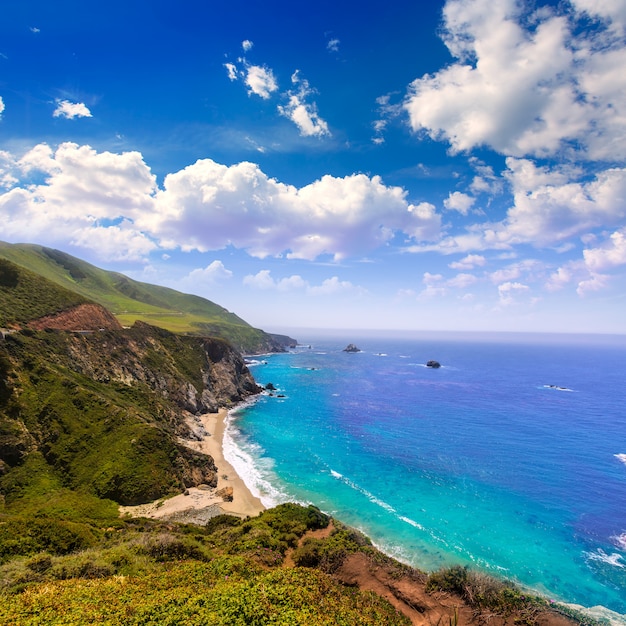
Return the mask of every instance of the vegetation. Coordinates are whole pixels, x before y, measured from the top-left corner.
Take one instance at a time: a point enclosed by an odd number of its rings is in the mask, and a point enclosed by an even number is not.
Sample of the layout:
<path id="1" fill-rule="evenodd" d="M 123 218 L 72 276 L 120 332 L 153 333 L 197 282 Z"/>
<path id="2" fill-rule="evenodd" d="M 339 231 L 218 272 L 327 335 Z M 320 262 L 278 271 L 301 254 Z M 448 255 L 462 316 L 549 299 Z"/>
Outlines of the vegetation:
<path id="1" fill-rule="evenodd" d="M 0 623 L 39 624 L 201 624 L 236 625 L 240 624 L 323 625 L 407 625 L 409 621 L 378 596 L 342 586 L 321 570 L 283 567 L 285 552 L 309 530 L 326 526 L 330 520 L 315 508 L 286 504 L 267 511 L 255 518 L 243 520 L 230 516 L 216 517 L 205 527 L 167 524 L 148 520 L 114 520 L 106 515 L 93 525 L 91 545 L 69 551 L 46 550 L 11 560 L 0 566 Z"/>
<path id="2" fill-rule="evenodd" d="M 36 274 L 5 259 L 0 258 L 0 327 L 8 328 L 26 323 L 43 316 L 62 311 L 86 302 L 86 298 L 77 293 L 49 281 Z M 38 294 L 35 299 L 32 294 Z"/>
<path id="3" fill-rule="evenodd" d="M 181 491 L 198 482 L 216 482 L 216 469 L 211 458 L 193 451 L 178 442 L 178 437 L 188 432 L 183 411 L 209 411 L 207 401 L 224 406 L 242 399 L 257 389 L 252 378 L 243 368 L 243 360 L 222 341 L 178 336 L 144 324 L 128 330 L 81 335 L 56 331 L 24 331 L 7 336 L 0 346 L 0 491 L 9 503 L 41 480 L 58 480 L 61 486 L 125 504 L 136 504 Z M 212 395 L 211 372 L 221 372 L 230 385 L 219 397 Z"/>
<path id="4" fill-rule="evenodd" d="M 130 326 L 139 320 L 179 333 L 222 337 L 244 352 L 270 351 L 279 347 L 273 339 L 261 330 L 254 328 L 235 314 L 204 298 L 185 294 L 172 289 L 135 281 L 119 273 L 106 271 L 60 251 L 36 245 L 24 244 L 11 244 L 0 242 L 0 327 L 11 322 L 24 322 L 89 301 L 97 302 L 114 314 L 122 325 Z M 17 292 L 13 284 L 17 270 L 20 279 Z M 16 308 L 6 298 L 9 294 L 22 308 Z M 33 293 L 39 294 L 36 299 L 32 298 Z"/>

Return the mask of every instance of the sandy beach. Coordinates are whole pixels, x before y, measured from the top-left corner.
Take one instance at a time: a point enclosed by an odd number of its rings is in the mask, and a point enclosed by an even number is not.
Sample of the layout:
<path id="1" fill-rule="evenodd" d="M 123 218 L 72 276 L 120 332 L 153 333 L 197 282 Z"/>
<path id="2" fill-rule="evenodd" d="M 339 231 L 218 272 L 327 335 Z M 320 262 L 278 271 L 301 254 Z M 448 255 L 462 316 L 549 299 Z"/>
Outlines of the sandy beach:
<path id="1" fill-rule="evenodd" d="M 213 458 L 218 472 L 218 488 L 203 486 L 188 488 L 188 495 L 180 495 L 146 504 L 120 507 L 120 515 L 130 515 L 134 517 L 166 518 L 175 521 L 205 523 L 210 518 L 222 513 L 226 513 L 243 517 L 256 515 L 265 509 L 260 500 L 252 494 L 230 463 L 223 457 L 223 439 L 228 413 L 227 409 L 221 409 L 215 414 L 204 414 L 199 417 L 206 434 L 201 441 L 185 441 L 185 445 L 209 455 Z M 232 488 L 232 501 L 225 501 L 221 493 L 227 488 Z"/>

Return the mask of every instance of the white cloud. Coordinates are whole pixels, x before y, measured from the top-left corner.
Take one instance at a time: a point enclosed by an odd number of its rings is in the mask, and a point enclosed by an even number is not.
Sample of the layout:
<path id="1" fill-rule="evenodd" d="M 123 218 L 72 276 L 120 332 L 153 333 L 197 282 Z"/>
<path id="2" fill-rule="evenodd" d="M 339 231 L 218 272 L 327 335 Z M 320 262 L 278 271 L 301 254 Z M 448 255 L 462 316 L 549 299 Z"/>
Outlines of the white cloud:
<path id="1" fill-rule="evenodd" d="M 621 159 L 626 155 L 626 74 L 621 69 L 626 66 L 626 52 L 622 36 L 609 38 L 605 35 L 616 26 L 615 20 L 623 20 L 623 0 L 618 3 L 603 2 L 597 10 L 591 0 L 580 0 L 575 4 L 601 14 L 606 25 L 590 29 L 578 28 L 575 13 L 565 3 L 558 9 L 550 9 L 530 15 L 523 13 L 524 5 L 514 0 L 448 0 L 444 8 L 443 40 L 456 61 L 438 72 L 414 80 L 409 87 L 404 106 L 414 131 L 423 131 L 434 139 L 449 141 L 452 151 L 467 151 L 479 146 L 488 146 L 503 154 L 515 156 L 548 156 L 567 148 L 584 158 Z"/>
<path id="2" fill-rule="evenodd" d="M 317 296 L 335 295 L 347 293 L 352 293 L 363 294 L 367 292 L 364 289 L 356 286 L 348 281 L 340 281 L 338 277 L 336 276 L 331 278 L 324 280 L 322 284 L 318 286 L 312 286 L 308 288 L 307 293 Z"/>
<path id="3" fill-rule="evenodd" d="M 608 276 L 597 274 L 592 274 L 589 278 L 579 282 L 577 289 L 578 296 L 585 297 L 591 293 L 604 290 L 608 288 L 610 279 Z"/>
<path id="4" fill-rule="evenodd" d="M 3 111 L 5 110 L 5 105 L 2 97 L 0 95 L 0 119 L 1 119 Z"/>
<path id="5" fill-rule="evenodd" d="M 456 191 L 449 194 L 448 198 L 444 200 L 444 207 L 449 210 L 454 210 L 463 215 L 468 215 L 469 210 L 475 204 L 475 198 L 461 192 Z"/>
<path id="6" fill-rule="evenodd" d="M 324 254 L 330 254 L 336 259 L 363 254 L 386 243 L 398 230 L 417 238 L 438 235 L 439 216 L 422 206 L 415 207 L 406 201 L 406 192 L 400 188 L 385 186 L 379 177 L 370 178 L 362 174 L 338 178 L 327 176 L 299 189 L 268 178 L 254 163 L 244 162 L 228 167 L 206 159 L 166 177 L 163 190 L 158 193 L 156 212 L 144 215 L 140 226 L 160 237 L 166 246 L 200 250 L 219 249 L 231 244 L 261 258 L 285 253 L 292 258 L 314 259 Z"/>
<path id="7" fill-rule="evenodd" d="M 516 303 L 516 299 L 519 295 L 527 293 L 530 289 L 527 285 L 517 282 L 505 282 L 505 283 L 498 285 L 498 291 L 500 304 L 504 306 L 510 306 Z"/>
<path id="8" fill-rule="evenodd" d="M 138 152 L 118 154 L 107 152 L 98 153 L 88 146 L 64 143 L 54 151 L 45 144 L 39 144 L 17 161 L 16 170 L 23 178 L 20 185 L 0 195 L 0 239 L 15 241 L 37 241 L 46 245 L 73 245 L 89 249 L 104 259 L 141 259 L 157 246 L 148 234 L 139 230 L 134 223 L 135 218 L 154 210 L 155 179 Z M 30 184 L 31 177 L 42 173 L 47 177 L 42 184 Z"/>
<path id="9" fill-rule="evenodd" d="M 232 271 L 227 269 L 222 262 L 218 260 L 214 260 L 209 265 L 204 268 L 198 268 L 193 270 L 183 279 L 185 283 L 195 285 L 214 285 L 231 279 L 233 275 Z"/>
<path id="10" fill-rule="evenodd" d="M 83 249 L 94 251 L 99 258 L 114 261 L 143 261 L 149 253 L 157 249 L 157 245 L 142 233 L 133 229 L 129 222 L 122 222 L 121 226 L 109 226 L 105 227 L 97 225 L 86 228 L 78 228 L 74 232 L 68 243 Z"/>
<path id="11" fill-rule="evenodd" d="M 57 106 L 53 113 L 53 117 L 60 117 L 68 119 L 74 119 L 78 117 L 93 117 L 90 111 L 84 103 L 74 103 L 67 100 L 61 100 L 57 102 Z"/>
<path id="12" fill-rule="evenodd" d="M 546 272 L 546 267 L 543 262 L 532 259 L 524 259 L 488 274 L 489 279 L 495 284 L 513 281 L 517 279 L 523 278 L 527 281 L 536 281 L 543 278 Z"/>
<path id="13" fill-rule="evenodd" d="M 487 250 L 509 250 L 520 244 L 530 244 L 538 248 L 547 247 L 557 248 L 563 252 L 571 249 L 574 238 L 582 238 L 597 229 L 616 228 L 621 226 L 626 218 L 626 168 L 615 167 L 597 171 L 594 177 L 583 177 L 581 170 L 568 165 L 539 167 L 531 160 L 508 157 L 505 161 L 508 167 L 503 176 L 509 186 L 513 201 L 504 219 L 497 222 L 474 223 L 458 234 L 452 234 L 433 244 L 422 245 L 409 248 L 411 252 L 437 251 L 444 254 L 463 253 Z"/>
<path id="14" fill-rule="evenodd" d="M 9 152 L 0 150 L 0 187 L 7 189 L 9 189 L 19 182 L 19 180 L 16 175 L 17 164 L 13 156 Z"/>
<path id="15" fill-rule="evenodd" d="M 89 146 L 64 143 L 54 150 L 46 144 L 39 144 L 17 160 L 8 153 L 0 155 L 0 178 L 8 190 L 0 195 L 0 239 L 38 241 L 52 246 L 64 242 L 79 246 L 89 246 L 89 235 L 95 229 L 118 229 L 118 249 L 98 230 L 103 252 L 112 258 L 139 258 L 159 244 L 161 249 L 216 250 L 232 245 L 257 257 L 282 256 L 312 260 L 329 254 L 336 260 L 348 257 L 360 257 L 388 243 L 399 233 L 418 241 L 439 237 L 440 217 L 430 204 L 411 205 L 404 189 L 384 185 L 381 179 L 360 174 L 338 178 L 326 176 L 300 189 L 269 178 L 254 163 L 244 162 L 229 167 L 206 159 L 165 177 L 162 190 L 157 186 L 155 178 L 138 152 L 121 153 L 98 152 Z"/>
<path id="16" fill-rule="evenodd" d="M 253 46 L 254 45 L 252 41 L 248 40 L 244 40 L 241 45 L 244 52 L 247 52 L 251 50 Z"/>
<path id="17" fill-rule="evenodd" d="M 270 270 L 261 270 L 255 275 L 247 275 L 243 280 L 243 285 L 261 290 L 273 290 L 287 292 L 285 291 L 300 290 L 306 288 L 307 284 L 300 275 L 295 275 L 277 280 L 272 277 Z"/>
<path id="18" fill-rule="evenodd" d="M 334 39 L 330 39 L 327 43 L 327 49 L 332 52 L 338 52 L 339 48 L 340 40 L 336 38 L 332 38 Z"/>
<path id="19" fill-rule="evenodd" d="M 292 121 L 299 129 L 301 136 L 314 136 L 321 137 L 330 135 L 327 122 L 320 117 L 317 111 L 317 106 L 314 102 L 308 103 L 307 99 L 316 92 L 310 86 L 307 80 L 300 78 L 298 69 L 292 76 L 292 83 L 298 87 L 297 91 L 291 91 L 287 92 L 288 104 L 282 106 L 278 106 L 279 113 Z"/>
<path id="20" fill-rule="evenodd" d="M 231 81 L 236 81 L 239 77 L 239 73 L 237 68 L 234 64 L 230 63 L 225 63 L 224 66 L 226 68 L 228 76 Z"/>
<path id="21" fill-rule="evenodd" d="M 303 291 L 308 295 L 315 296 L 337 295 L 340 294 L 351 293 L 362 294 L 367 292 L 363 288 L 357 287 L 348 281 L 340 281 L 337 276 L 325 280 L 319 285 L 311 285 L 299 275 L 294 275 L 280 279 L 274 279 L 271 275 L 270 270 L 262 270 L 254 275 L 249 275 L 244 278 L 243 284 L 254 289 L 279 291 L 280 292 Z"/>
<path id="22" fill-rule="evenodd" d="M 486 258 L 481 255 L 468 255 L 460 260 L 456 262 L 452 262 L 448 265 L 451 269 L 460 270 L 470 270 L 476 267 L 482 267 L 486 265 Z"/>
<path id="23" fill-rule="evenodd" d="M 607 241 L 600 247 L 583 250 L 584 262 L 591 272 L 603 272 L 626 264 L 626 228 L 612 233 Z"/>
<path id="24" fill-rule="evenodd" d="M 466 273 L 459 273 L 454 277 L 445 281 L 447 286 L 460 289 L 464 289 L 474 284 L 478 281 L 478 278 L 472 274 Z"/>
<path id="25" fill-rule="evenodd" d="M 271 69 L 263 66 L 250 65 L 246 65 L 245 83 L 248 87 L 248 91 L 259 96 L 264 99 L 269 99 L 271 94 L 278 90 L 278 84 Z M 230 78 L 230 69 L 229 76 Z"/>
<path id="26" fill-rule="evenodd" d="M 595 228 L 619 224 L 626 216 L 626 168 L 612 168 L 599 172 L 593 180 L 579 182 L 571 180 L 573 172 L 566 170 L 539 168 L 529 161 L 509 158 L 507 176 L 512 186 L 514 205 L 508 212 L 503 238 L 514 242 L 532 242 L 539 245 L 547 245 L 562 241 Z"/>
<path id="27" fill-rule="evenodd" d="M 584 262 L 580 261 L 571 261 L 556 269 L 549 277 L 545 286 L 548 292 L 558 291 L 564 288 L 572 282 L 582 280 L 581 276 L 588 276 L 588 272 L 584 266 Z"/>

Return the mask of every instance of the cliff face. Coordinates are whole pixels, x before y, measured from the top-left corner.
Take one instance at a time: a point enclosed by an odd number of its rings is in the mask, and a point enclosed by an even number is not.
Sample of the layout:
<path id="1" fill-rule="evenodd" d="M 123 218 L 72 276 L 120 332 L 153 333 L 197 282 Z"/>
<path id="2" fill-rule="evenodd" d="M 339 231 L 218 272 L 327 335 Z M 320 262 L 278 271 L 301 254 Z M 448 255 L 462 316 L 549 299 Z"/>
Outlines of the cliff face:
<path id="1" fill-rule="evenodd" d="M 47 468 L 66 486 L 73 489 L 86 489 L 100 497 L 110 498 L 124 504 L 145 502 L 202 483 L 216 485 L 218 474 L 211 457 L 192 451 L 181 444 L 180 437 L 193 437 L 193 415 L 230 406 L 260 391 L 241 357 L 228 343 L 218 339 L 179 336 L 143 323 L 138 323 L 130 329 L 75 333 L 51 330 L 39 332 L 28 330 L 9 335 L 0 345 L 0 488 L 27 467 Z"/>

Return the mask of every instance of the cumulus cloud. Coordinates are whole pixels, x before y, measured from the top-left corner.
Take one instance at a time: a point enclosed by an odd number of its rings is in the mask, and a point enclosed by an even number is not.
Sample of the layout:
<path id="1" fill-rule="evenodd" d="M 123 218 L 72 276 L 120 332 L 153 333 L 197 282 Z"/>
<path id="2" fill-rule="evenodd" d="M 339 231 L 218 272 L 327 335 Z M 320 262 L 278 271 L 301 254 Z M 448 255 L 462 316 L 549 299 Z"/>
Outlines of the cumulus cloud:
<path id="1" fill-rule="evenodd" d="M 623 23 L 623 3 L 597 3 L 590 0 L 576 0 L 573 4 L 528 14 L 524 13 L 525 4 L 510 0 L 494 3 L 489 0 L 448 0 L 444 8 L 443 40 L 456 61 L 437 72 L 414 80 L 409 87 L 404 104 L 413 131 L 427 133 L 432 139 L 448 141 L 453 151 L 467 151 L 479 146 L 488 146 L 503 154 L 514 156 L 549 156 L 566 149 L 590 159 L 622 159 L 626 154 L 626 74 L 621 70 L 626 64 L 626 49 L 623 45 L 623 37 L 607 37 L 607 32 L 612 32 Z M 578 28 L 578 22 L 584 10 L 605 20 L 592 28 Z"/>
<path id="2" fill-rule="evenodd" d="M 5 105 L 3 100 L 1 96 L 0 97 L 0 120 L 5 109 Z"/>
<path id="3" fill-rule="evenodd" d="M 454 210 L 463 215 L 467 215 L 475 202 L 475 198 L 461 192 L 457 191 L 450 193 L 448 198 L 444 200 L 444 207 L 449 210 Z"/>
<path id="4" fill-rule="evenodd" d="M 367 292 L 362 288 L 354 285 L 348 281 L 342 281 L 336 276 L 325 280 L 319 285 L 312 285 L 306 281 L 299 275 L 294 275 L 280 279 L 276 279 L 271 276 L 270 270 L 262 270 L 254 275 L 249 275 L 244 278 L 243 284 L 254 289 L 279 291 L 280 292 L 303 291 L 308 295 L 317 296 L 335 295 L 349 293 L 363 294 Z"/>
<path id="5" fill-rule="evenodd" d="M 599 247 L 587 249 L 583 251 L 584 260 L 587 267 L 593 272 L 603 272 L 626 264 L 626 229 L 622 229 L 612 233 L 606 242 Z"/>
<path id="6" fill-rule="evenodd" d="M 451 234 L 434 244 L 412 247 L 409 251 L 420 252 L 433 250 L 446 254 L 464 253 L 488 250 L 510 250 L 521 244 L 530 244 L 538 248 L 552 247 L 567 250 L 577 238 L 582 238 L 598 229 L 619 228 L 626 218 L 626 168 L 618 167 L 599 169 L 594 176 L 584 176 L 581 169 L 568 165 L 538 166 L 533 160 L 508 157 L 506 161 L 507 169 L 503 174 L 512 198 L 512 202 L 503 220 L 472 224 L 463 232 Z"/>
<path id="7" fill-rule="evenodd" d="M 481 255 L 468 255 L 460 260 L 456 262 L 452 262 L 448 265 L 451 269 L 462 270 L 470 270 L 476 267 L 481 267 L 485 266 L 487 261 L 485 257 Z"/>
<path id="8" fill-rule="evenodd" d="M 328 124 L 319 114 L 316 102 L 311 99 L 318 92 L 310 86 L 308 81 L 300 76 L 300 71 L 296 69 L 291 76 L 291 81 L 293 88 L 280 94 L 285 103 L 277 106 L 278 113 L 295 124 L 301 136 L 308 137 L 322 137 L 331 135 Z M 252 65 L 245 57 L 238 59 L 237 63 L 228 62 L 224 64 L 228 77 L 232 81 L 242 80 L 248 89 L 248 93 L 257 95 L 268 101 L 272 95 L 279 91 L 278 82 L 272 70 L 264 65 Z M 245 52 L 249 51 L 252 47 L 252 42 L 245 40 L 242 45 Z"/>
<path id="9" fill-rule="evenodd" d="M 472 274 L 466 273 L 458 273 L 455 277 L 451 278 L 446 281 L 446 285 L 455 288 L 463 289 L 468 287 L 474 284 L 478 281 L 478 278 Z"/>
<path id="10" fill-rule="evenodd" d="M 418 299 L 426 300 L 446 296 L 450 291 L 450 289 L 459 290 L 464 290 L 477 283 L 479 279 L 471 273 L 460 273 L 455 276 L 450 278 L 446 278 L 440 273 L 434 274 L 429 272 L 425 272 L 422 278 L 422 282 L 426 287 L 417 295 Z M 411 290 L 404 290 L 403 295 L 409 295 L 414 292 Z"/>
<path id="11" fill-rule="evenodd" d="M 256 257 L 283 256 L 312 260 L 326 254 L 337 260 L 352 256 L 357 257 L 386 244 L 399 233 L 416 241 L 439 237 L 440 219 L 433 206 L 426 203 L 411 205 L 403 188 L 386 186 L 379 177 L 360 174 L 338 178 L 327 175 L 300 189 L 268 177 L 255 163 L 243 162 L 229 167 L 206 159 L 166 176 L 162 189 L 138 152 L 121 153 L 98 152 L 89 146 L 65 143 L 54 150 L 46 144 L 37 145 L 19 159 L 3 152 L 0 159 L 0 174 L 8 190 L 0 195 L 0 240 L 36 240 L 56 245 L 63 242 L 89 247 L 89 235 L 97 228 L 103 253 L 112 258 L 142 258 L 158 245 L 161 249 L 216 250 L 232 245 Z M 107 230 L 119 238 L 118 250 L 113 250 L 114 241 L 103 242 Z"/>
<path id="12" fill-rule="evenodd" d="M 267 101 L 275 91 L 279 90 L 278 83 L 272 70 L 268 67 L 264 65 L 257 65 L 251 64 L 245 57 L 237 59 L 237 63 L 229 62 L 223 63 L 229 80 L 233 81 L 241 80 L 246 86 L 249 95 L 256 95 Z M 244 52 L 250 51 L 254 44 L 248 40 L 243 40 L 242 45 Z"/>
<path id="13" fill-rule="evenodd" d="M 255 94 L 264 99 L 269 99 L 271 94 L 278 90 L 278 84 L 271 69 L 264 66 L 251 65 L 247 65 L 244 81 L 248 88 L 249 94 Z"/>
<path id="14" fill-rule="evenodd" d="M 294 275 L 277 280 L 272 277 L 270 270 L 262 270 L 254 275 L 247 275 L 243 281 L 244 285 L 255 289 L 264 290 L 289 291 L 299 290 L 307 287 L 307 283 L 298 275 Z"/>
<path id="15" fill-rule="evenodd" d="M 222 262 L 218 260 L 214 260 L 209 265 L 204 268 L 199 268 L 192 270 L 184 280 L 184 283 L 196 285 L 214 285 L 231 279 L 233 275 L 232 271 L 227 269 Z"/>
<path id="16" fill-rule="evenodd" d="M 571 170 L 544 167 L 540 168 L 530 161 L 509 158 L 507 175 L 512 187 L 514 205 L 508 212 L 503 237 L 513 242 L 532 242 L 541 246 L 563 241 L 575 235 L 579 235 L 598 227 L 619 224 L 626 216 L 626 168 L 611 168 L 599 172 L 593 180 L 572 181 L 574 174 Z"/>
<path id="17" fill-rule="evenodd" d="M 65 142 L 54 151 L 45 144 L 40 144 L 15 161 L 14 173 L 22 177 L 14 187 L 0 196 L 0 238 L 15 241 L 39 241 L 51 245 L 69 244 L 90 249 L 99 254 L 101 259 L 139 260 L 156 247 L 153 239 L 136 227 L 134 220 L 144 213 L 154 211 L 155 179 L 138 152 L 118 154 L 107 152 L 98 153 L 90 147 Z M 45 175 L 45 182 L 33 185 L 30 180 L 39 179 Z"/>
<path id="18" fill-rule="evenodd" d="M 309 294 L 319 296 L 335 295 L 343 293 L 353 293 L 355 292 L 361 294 L 366 293 L 366 290 L 360 287 L 354 285 L 348 281 L 342 281 L 336 276 L 332 277 L 332 278 L 324 280 L 320 286 L 311 286 L 307 291 Z"/>
<path id="19" fill-rule="evenodd" d="M 92 117 L 91 112 L 84 103 L 74 103 L 67 100 L 59 100 L 53 113 L 53 117 L 59 117 L 67 119 L 74 119 L 78 117 Z"/>
<path id="20" fill-rule="evenodd" d="M 321 137 L 330 135 L 327 122 L 320 117 L 317 111 L 317 105 L 313 102 L 306 101 L 316 92 L 310 86 L 307 80 L 301 78 L 297 69 L 292 76 L 292 84 L 298 88 L 294 91 L 287 92 L 288 102 L 285 106 L 281 105 L 278 108 L 279 113 L 292 121 L 298 128 L 302 136 L 314 136 Z"/>
<path id="21" fill-rule="evenodd" d="M 404 189 L 385 186 L 379 176 L 370 178 L 362 174 L 338 178 L 326 176 L 300 189 L 269 178 L 254 163 L 244 162 L 228 167 L 205 158 L 165 178 L 164 189 L 156 195 L 156 212 L 144 215 L 140 225 L 151 232 L 158 233 L 165 245 L 200 250 L 219 249 L 230 244 L 260 258 L 286 253 L 289 258 L 314 259 L 327 253 L 337 259 L 361 254 L 385 244 L 398 230 L 418 239 L 438 236 L 439 216 L 427 207 L 408 204 Z"/>
<path id="22" fill-rule="evenodd" d="M 505 283 L 498 285 L 498 291 L 500 304 L 504 306 L 510 306 L 516 303 L 518 295 L 527 293 L 530 289 L 529 286 L 518 282 L 505 282 Z"/>

